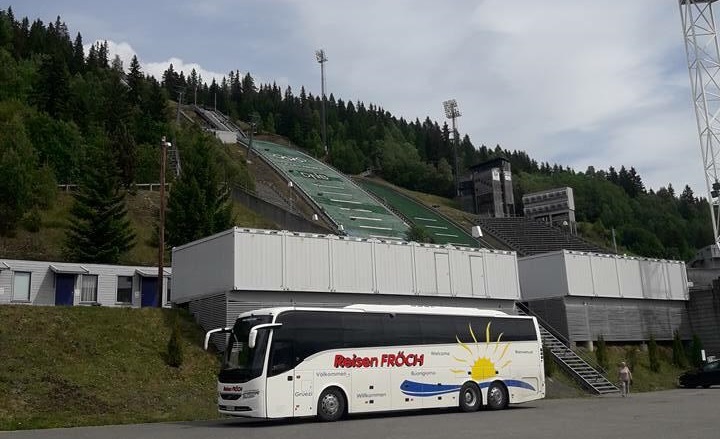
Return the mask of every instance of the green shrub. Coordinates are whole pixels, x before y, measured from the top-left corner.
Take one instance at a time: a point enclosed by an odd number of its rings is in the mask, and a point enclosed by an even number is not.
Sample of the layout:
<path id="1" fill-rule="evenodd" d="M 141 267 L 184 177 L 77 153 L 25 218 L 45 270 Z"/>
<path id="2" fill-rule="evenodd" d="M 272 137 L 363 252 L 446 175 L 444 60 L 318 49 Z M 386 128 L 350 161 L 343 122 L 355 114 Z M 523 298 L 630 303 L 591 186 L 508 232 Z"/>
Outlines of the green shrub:
<path id="1" fill-rule="evenodd" d="M 598 337 L 596 349 L 595 353 L 596 357 L 596 360 L 601 367 L 606 370 L 608 369 L 608 356 L 607 347 L 605 343 L 604 338 L 601 334 Z"/>
<path id="2" fill-rule="evenodd" d="M 672 351 L 672 360 L 673 364 L 679 367 L 686 367 L 687 365 L 686 357 L 683 344 L 680 338 L 679 330 L 675 329 L 674 333 Z"/>
<path id="3" fill-rule="evenodd" d="M 36 206 L 26 214 L 22 221 L 22 225 L 24 229 L 32 233 L 38 233 L 42 224 L 42 219 L 40 211 Z"/>
<path id="4" fill-rule="evenodd" d="M 181 366 L 183 362 L 183 351 L 180 339 L 179 319 L 175 317 L 170 338 L 168 342 L 167 349 L 166 363 L 170 366 L 177 368 Z"/>
<path id="5" fill-rule="evenodd" d="M 697 334 L 693 334 L 692 342 L 690 351 L 690 355 L 689 359 L 691 364 L 696 367 L 699 367 L 702 363 L 702 349 L 703 349 L 701 340 Z"/>
<path id="6" fill-rule="evenodd" d="M 544 368 L 546 377 L 552 377 L 556 370 L 556 365 L 554 360 L 553 355 L 548 347 L 543 347 Z"/>
<path id="7" fill-rule="evenodd" d="M 634 346 L 630 346 L 625 348 L 625 354 L 626 362 L 630 370 L 634 370 L 638 364 L 637 348 Z"/>
<path id="8" fill-rule="evenodd" d="M 660 361 L 658 353 L 658 349 L 657 342 L 652 334 L 648 343 L 648 350 L 649 362 L 650 370 L 656 373 L 660 371 Z"/>

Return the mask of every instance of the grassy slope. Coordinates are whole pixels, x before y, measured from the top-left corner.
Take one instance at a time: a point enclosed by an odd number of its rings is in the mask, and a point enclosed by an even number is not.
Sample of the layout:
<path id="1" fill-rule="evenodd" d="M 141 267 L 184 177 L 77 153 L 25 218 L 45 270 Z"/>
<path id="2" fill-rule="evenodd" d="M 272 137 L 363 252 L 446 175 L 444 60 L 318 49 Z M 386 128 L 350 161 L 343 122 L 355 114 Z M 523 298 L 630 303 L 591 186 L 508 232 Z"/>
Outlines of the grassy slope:
<path id="1" fill-rule="evenodd" d="M 3 360 L 0 369 L 0 430 L 201 419 L 217 417 L 215 404 L 217 359 L 199 346 L 203 334 L 188 316 L 178 310 L 77 307 L 70 308 L 14 306 L 0 306 L 0 351 Z M 163 363 L 173 319 L 180 314 L 184 363 L 178 370 Z"/>
<path id="2" fill-rule="evenodd" d="M 0 257 L 14 259 L 45 260 L 63 261 L 62 248 L 69 219 L 69 210 L 73 202 L 71 194 L 60 192 L 56 202 L 49 210 L 42 212 L 42 224 L 39 232 L 31 233 L 19 226 L 14 237 L 0 237 Z M 128 215 L 136 236 L 135 247 L 121 259 L 120 264 L 157 265 L 157 243 L 153 241 L 154 229 L 157 222 L 157 211 L 159 204 L 159 192 L 141 190 L 127 196 Z M 238 203 L 233 203 L 233 210 L 236 225 L 241 227 L 260 228 L 274 228 L 274 224 L 266 220 Z"/>
<path id="3" fill-rule="evenodd" d="M 618 366 L 621 361 L 625 361 L 629 363 L 633 376 L 633 391 L 652 391 L 676 388 L 678 376 L 686 369 L 671 365 L 672 351 L 669 347 L 658 346 L 658 354 L 660 361 L 660 371 L 656 373 L 650 370 L 648 351 L 634 344 L 627 346 L 607 346 L 609 371 L 607 377 L 617 385 L 618 381 L 617 372 Z M 580 348 L 577 352 L 582 356 L 596 362 L 596 354 Z M 633 365 L 631 351 L 634 351 L 635 361 Z"/>

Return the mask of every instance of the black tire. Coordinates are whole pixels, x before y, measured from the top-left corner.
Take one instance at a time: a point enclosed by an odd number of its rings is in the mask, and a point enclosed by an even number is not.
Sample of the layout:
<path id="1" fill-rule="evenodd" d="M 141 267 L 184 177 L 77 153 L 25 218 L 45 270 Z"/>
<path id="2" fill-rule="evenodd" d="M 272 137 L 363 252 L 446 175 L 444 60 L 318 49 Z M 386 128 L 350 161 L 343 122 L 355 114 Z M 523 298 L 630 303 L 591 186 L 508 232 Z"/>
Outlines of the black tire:
<path id="1" fill-rule="evenodd" d="M 707 385 L 702 385 L 702 388 L 705 389 L 710 388 L 710 385 L 706 384 Z"/>
<path id="2" fill-rule="evenodd" d="M 346 404 L 344 395 L 338 388 L 332 387 L 322 392 L 318 400 L 317 411 L 317 415 L 320 420 L 326 422 L 333 422 L 339 420 L 344 415 Z"/>
<path id="3" fill-rule="evenodd" d="M 460 409 L 464 412 L 475 412 L 482 406 L 482 398 L 480 390 L 476 383 L 472 382 L 467 382 L 461 387 L 459 395 L 459 403 Z"/>
<path id="4" fill-rule="evenodd" d="M 509 400 L 508 395 L 507 389 L 502 383 L 498 382 L 493 382 L 488 389 L 487 398 L 487 405 L 489 409 L 494 410 L 498 410 L 505 409 L 508 405 Z"/>

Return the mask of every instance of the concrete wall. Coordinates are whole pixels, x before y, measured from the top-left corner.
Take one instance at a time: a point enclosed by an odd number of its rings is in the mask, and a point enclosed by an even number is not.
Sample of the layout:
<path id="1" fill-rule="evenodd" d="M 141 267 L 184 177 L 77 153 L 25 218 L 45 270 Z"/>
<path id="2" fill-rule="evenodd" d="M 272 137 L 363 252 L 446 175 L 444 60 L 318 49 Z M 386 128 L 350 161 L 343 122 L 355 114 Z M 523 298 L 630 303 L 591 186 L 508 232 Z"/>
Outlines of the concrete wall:
<path id="1" fill-rule="evenodd" d="M 316 222 L 310 221 L 304 218 L 246 192 L 238 189 L 233 189 L 233 199 L 253 211 L 276 224 L 282 229 L 296 232 L 313 233 L 333 233 L 330 229 L 326 227 L 320 222 Z"/>

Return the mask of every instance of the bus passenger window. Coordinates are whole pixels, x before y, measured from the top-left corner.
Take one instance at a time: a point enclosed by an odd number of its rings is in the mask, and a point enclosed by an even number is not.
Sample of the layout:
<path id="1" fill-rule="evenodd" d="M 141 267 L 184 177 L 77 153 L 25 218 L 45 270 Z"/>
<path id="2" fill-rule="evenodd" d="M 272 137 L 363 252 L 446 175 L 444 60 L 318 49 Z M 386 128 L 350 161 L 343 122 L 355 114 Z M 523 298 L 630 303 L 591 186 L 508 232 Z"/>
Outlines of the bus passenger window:
<path id="1" fill-rule="evenodd" d="M 269 376 L 274 376 L 292 369 L 295 365 L 293 358 L 293 350 L 291 342 L 277 341 L 272 344 L 268 375 Z"/>

